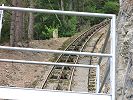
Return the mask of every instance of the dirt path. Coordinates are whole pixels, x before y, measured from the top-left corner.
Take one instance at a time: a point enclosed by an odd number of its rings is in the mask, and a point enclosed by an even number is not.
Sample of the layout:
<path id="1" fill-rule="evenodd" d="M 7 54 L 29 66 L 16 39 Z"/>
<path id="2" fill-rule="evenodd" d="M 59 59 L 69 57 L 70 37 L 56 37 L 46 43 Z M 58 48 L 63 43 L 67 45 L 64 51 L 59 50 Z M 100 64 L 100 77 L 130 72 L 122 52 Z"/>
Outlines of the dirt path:
<path id="1" fill-rule="evenodd" d="M 37 85 L 39 81 L 43 80 L 42 77 L 47 72 L 48 68 L 44 65 L 40 65 L 22 64 L 10 63 L 0 62 L 0 85 L 5 86 L 13 86 L 22 87 L 29 88 L 27 87 L 33 88 Z M 6 51 L 0 50 L 0 58 L 3 59 L 20 59 L 24 60 L 41 61 L 48 61 L 53 58 L 53 54 L 43 53 L 24 52 L 8 51 Z M 47 49 L 56 49 L 60 48 L 61 45 L 62 47 L 63 42 L 67 40 L 69 38 L 57 38 L 59 39 L 42 40 L 35 40 L 30 43 L 30 47 L 34 48 Z"/>

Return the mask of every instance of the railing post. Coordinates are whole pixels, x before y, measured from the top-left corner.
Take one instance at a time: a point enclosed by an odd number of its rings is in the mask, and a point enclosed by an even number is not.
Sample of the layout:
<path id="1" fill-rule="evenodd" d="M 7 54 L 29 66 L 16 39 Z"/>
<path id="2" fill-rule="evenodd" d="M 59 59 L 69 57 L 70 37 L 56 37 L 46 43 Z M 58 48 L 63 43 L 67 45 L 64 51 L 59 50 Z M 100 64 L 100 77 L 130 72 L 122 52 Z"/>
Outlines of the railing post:
<path id="1" fill-rule="evenodd" d="M 0 39 L 1 41 L 1 36 L 2 24 L 3 14 L 3 10 L 0 10 L 1 14 L 0 12 Z M 4 4 L 1 5 L 4 6 Z"/>
<path id="2" fill-rule="evenodd" d="M 116 46 L 116 17 L 117 16 L 113 15 L 111 21 L 111 51 L 112 57 L 110 59 L 110 75 L 111 87 L 111 91 L 112 99 L 110 100 L 116 100 L 115 94 L 116 96 L 115 89 L 115 56 L 116 48 L 115 50 Z"/>
<path id="3" fill-rule="evenodd" d="M 96 86 L 96 93 L 100 92 L 99 91 L 100 83 L 100 71 L 99 64 L 96 68 L 96 75 L 97 79 Z"/>

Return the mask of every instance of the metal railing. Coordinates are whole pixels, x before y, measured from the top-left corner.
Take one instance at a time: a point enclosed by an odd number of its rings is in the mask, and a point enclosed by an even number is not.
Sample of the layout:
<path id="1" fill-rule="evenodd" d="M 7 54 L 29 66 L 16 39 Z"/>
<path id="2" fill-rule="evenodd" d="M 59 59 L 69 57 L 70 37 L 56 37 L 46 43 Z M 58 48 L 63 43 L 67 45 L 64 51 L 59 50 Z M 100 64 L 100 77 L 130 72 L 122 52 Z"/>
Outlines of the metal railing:
<path id="1" fill-rule="evenodd" d="M 1 40 L 1 36 L 2 24 L 3 14 L 3 10 L 0 10 L 0 38 Z M 1 5 L 4 6 L 4 4 Z"/>
<path id="2" fill-rule="evenodd" d="M 16 11 L 33 12 L 43 13 L 56 14 L 70 15 L 81 16 L 89 16 L 98 17 L 109 18 L 111 19 L 110 34 L 110 52 L 111 50 L 110 54 L 98 53 L 81 52 L 67 51 L 56 50 L 40 49 L 25 48 L 13 47 L 0 46 L 0 49 L 9 50 L 26 51 L 37 52 L 54 53 L 64 54 L 75 55 L 82 55 L 91 56 L 108 57 L 109 59 L 110 71 L 110 75 L 111 91 L 111 100 L 115 100 L 115 56 L 116 40 L 116 16 L 112 14 L 108 14 L 94 13 L 83 12 L 67 11 L 54 10 L 40 9 L 26 8 L 16 7 L 0 6 L 0 10 L 12 10 Z M 98 66 L 100 65 L 92 65 L 76 64 L 59 63 L 47 62 L 30 61 L 21 60 L 5 59 L 0 59 L 1 62 L 13 62 L 18 63 L 35 64 L 42 64 L 51 65 L 68 66 L 87 67 L 94 67 L 99 68 Z M 97 72 L 99 73 L 99 71 L 97 68 Z M 96 87 L 99 88 L 99 86 Z M 98 74 L 97 77 L 99 76 Z M 99 80 L 98 78 L 97 80 Z M 1 87 L 0 89 L 1 91 Z"/>

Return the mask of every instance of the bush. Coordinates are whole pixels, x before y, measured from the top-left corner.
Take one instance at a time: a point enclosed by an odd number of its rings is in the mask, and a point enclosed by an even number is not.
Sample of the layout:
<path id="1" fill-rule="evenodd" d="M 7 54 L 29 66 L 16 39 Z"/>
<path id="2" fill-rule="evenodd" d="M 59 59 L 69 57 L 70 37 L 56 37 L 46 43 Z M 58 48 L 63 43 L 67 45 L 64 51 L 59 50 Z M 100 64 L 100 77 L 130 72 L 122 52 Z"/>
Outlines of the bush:
<path id="1" fill-rule="evenodd" d="M 62 37 L 69 37 L 75 34 L 73 33 L 76 33 L 77 21 L 77 17 L 75 16 L 71 17 L 70 17 L 66 23 L 62 23 L 64 24 L 59 28 L 59 34 L 60 32 L 59 36 Z"/>
<path id="2" fill-rule="evenodd" d="M 44 30 L 40 31 L 42 32 L 36 33 L 34 35 L 34 39 L 41 40 L 49 39 L 53 37 L 53 32 L 55 28 L 51 27 L 52 26 L 49 27 L 45 25 L 44 28 Z"/>
<path id="3" fill-rule="evenodd" d="M 119 8 L 119 4 L 117 2 L 113 1 L 110 1 L 106 2 L 103 8 L 104 13 L 114 14 L 118 14 Z"/>
<path id="4" fill-rule="evenodd" d="M 6 42 L 9 41 L 10 37 L 10 13 L 6 11 L 4 12 L 3 23 L 2 27 L 1 36 L 0 43 Z"/>

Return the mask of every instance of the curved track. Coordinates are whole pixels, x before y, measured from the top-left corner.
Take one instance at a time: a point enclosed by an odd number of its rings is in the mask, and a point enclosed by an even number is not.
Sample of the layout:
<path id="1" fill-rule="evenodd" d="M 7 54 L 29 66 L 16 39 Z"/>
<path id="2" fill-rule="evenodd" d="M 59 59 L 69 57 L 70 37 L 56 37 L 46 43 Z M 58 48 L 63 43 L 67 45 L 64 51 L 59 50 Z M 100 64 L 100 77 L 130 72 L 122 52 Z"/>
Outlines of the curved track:
<path id="1" fill-rule="evenodd" d="M 48 73 L 46 79 L 45 77 L 44 83 L 42 87 L 44 90 L 44 88 L 46 89 L 63 90 L 70 90 L 68 91 L 72 90 L 73 79 L 76 67 L 57 66 L 52 66 Z M 92 28 L 78 36 L 74 41 L 69 44 L 65 50 L 68 51 L 79 51 L 79 52 L 83 51 L 91 40 L 95 37 L 96 37 L 93 47 L 90 52 L 94 52 L 95 48 L 97 44 L 101 39 L 104 35 L 104 33 L 100 34 L 97 34 L 99 30 L 106 26 L 108 23 L 108 21 L 105 21 L 101 23 L 92 27 Z M 78 63 L 78 61 L 80 57 L 75 55 L 61 54 L 56 61 L 57 62 L 74 63 L 74 64 Z M 95 79 L 96 78 L 92 76 L 95 76 L 92 74 L 96 72 L 90 69 L 89 70 L 89 78 L 93 78 L 94 81 Z M 94 89 L 90 89 L 90 91 L 95 90 L 95 85 L 91 84 L 92 85 L 88 85 L 88 91 L 90 87 Z M 94 58 L 90 57 L 90 64 L 92 64 L 92 59 Z M 90 84 L 91 83 L 89 79 L 88 84 Z M 95 81 L 92 82 L 95 83 Z"/>

